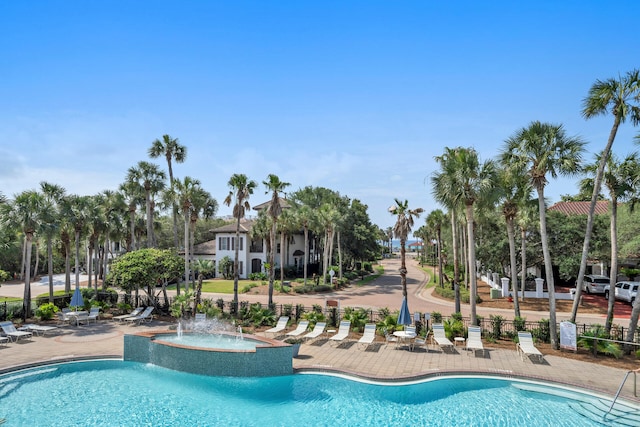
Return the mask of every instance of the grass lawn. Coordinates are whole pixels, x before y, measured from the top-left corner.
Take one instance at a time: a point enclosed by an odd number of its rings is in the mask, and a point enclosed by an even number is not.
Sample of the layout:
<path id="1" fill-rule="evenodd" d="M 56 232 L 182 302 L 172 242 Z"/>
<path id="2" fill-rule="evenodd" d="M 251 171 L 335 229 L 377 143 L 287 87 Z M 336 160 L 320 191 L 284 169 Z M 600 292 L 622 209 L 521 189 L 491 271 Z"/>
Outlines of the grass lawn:
<path id="1" fill-rule="evenodd" d="M 233 294 L 234 288 L 234 280 L 218 279 L 211 279 L 203 281 L 202 292 L 209 293 L 220 293 Z M 250 285 L 258 286 L 262 283 L 256 281 L 240 280 L 238 283 L 238 291 L 241 292 L 244 287 Z M 172 285 L 167 287 L 167 289 L 175 290 L 177 286 Z M 181 286 L 182 290 L 185 287 Z"/>

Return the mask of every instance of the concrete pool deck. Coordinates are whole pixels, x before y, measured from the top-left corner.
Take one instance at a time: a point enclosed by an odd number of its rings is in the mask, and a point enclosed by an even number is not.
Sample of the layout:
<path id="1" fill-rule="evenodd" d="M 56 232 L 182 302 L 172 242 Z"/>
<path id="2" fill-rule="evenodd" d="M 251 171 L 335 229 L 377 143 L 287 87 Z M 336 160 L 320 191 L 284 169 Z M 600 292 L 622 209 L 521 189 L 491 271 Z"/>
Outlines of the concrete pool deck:
<path id="1" fill-rule="evenodd" d="M 459 373 L 463 374 L 478 373 L 516 378 L 529 378 L 567 384 L 610 395 L 614 395 L 627 371 L 602 365 L 554 356 L 546 355 L 544 364 L 521 359 L 514 346 L 513 350 L 489 348 L 485 357 L 468 354 L 460 345 L 451 352 L 444 352 L 438 348 L 423 347 L 410 351 L 377 341 L 365 348 L 357 344 L 355 338 L 336 345 L 321 337 L 314 342 L 302 344 L 298 358 L 294 358 L 293 365 L 295 371 L 315 370 L 344 373 L 386 381 L 399 380 Z M 23 340 L 0 346 L 0 372 L 6 372 L 22 366 L 97 357 L 123 358 L 124 334 L 165 329 L 169 326 L 167 322 L 156 321 L 138 326 L 123 325 L 109 320 L 102 320 L 95 324 L 79 326 L 64 326 L 43 336 L 34 336 L 31 341 Z M 622 392 L 623 398 L 640 403 L 640 399 L 634 396 L 633 374 L 627 381 Z"/>

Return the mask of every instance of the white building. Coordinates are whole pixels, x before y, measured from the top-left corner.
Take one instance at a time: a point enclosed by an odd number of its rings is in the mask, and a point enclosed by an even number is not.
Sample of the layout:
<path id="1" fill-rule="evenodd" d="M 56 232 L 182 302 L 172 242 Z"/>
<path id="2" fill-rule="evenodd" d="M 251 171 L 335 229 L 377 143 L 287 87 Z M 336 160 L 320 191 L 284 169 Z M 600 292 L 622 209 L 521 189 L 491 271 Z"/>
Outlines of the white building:
<path id="1" fill-rule="evenodd" d="M 268 259 L 267 245 L 265 239 L 251 239 L 251 229 L 255 223 L 255 219 L 242 219 L 240 225 L 239 240 L 236 242 L 236 221 L 213 230 L 216 234 L 215 249 L 216 275 L 218 275 L 220 261 L 225 257 L 235 260 L 235 250 L 237 243 L 239 252 L 239 278 L 246 279 L 250 273 L 267 273 L 264 266 Z M 301 230 L 286 237 L 284 248 L 281 248 L 281 237 L 279 232 L 276 236 L 276 247 L 274 263 L 274 268 L 294 268 L 299 271 L 303 269 L 305 253 L 303 232 Z M 259 210 L 267 208 L 270 201 L 256 206 L 252 209 Z M 289 208 L 289 203 L 284 199 L 280 199 L 283 209 Z M 309 242 L 311 248 L 310 255 L 313 255 L 313 242 Z M 309 262 L 314 258 L 310 257 Z"/>

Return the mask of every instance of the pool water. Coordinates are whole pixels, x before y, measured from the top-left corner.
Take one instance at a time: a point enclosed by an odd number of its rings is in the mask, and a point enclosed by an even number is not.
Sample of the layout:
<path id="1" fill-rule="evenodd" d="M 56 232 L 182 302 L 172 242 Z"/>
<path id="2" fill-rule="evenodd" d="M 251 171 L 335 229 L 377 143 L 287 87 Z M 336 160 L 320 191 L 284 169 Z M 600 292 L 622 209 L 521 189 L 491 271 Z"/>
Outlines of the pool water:
<path id="1" fill-rule="evenodd" d="M 305 374 L 260 378 L 209 377 L 183 373 L 145 364 L 112 360 L 53 365 L 11 373 L 0 377 L 0 418 L 6 418 L 6 426 L 301 426 L 529 426 L 601 426 L 570 409 L 572 400 L 559 396 L 523 390 L 512 381 L 486 378 L 447 378 L 406 385 L 377 385 L 327 375 Z M 575 398 L 582 401 L 596 398 L 575 393 Z"/>
<path id="2" fill-rule="evenodd" d="M 247 338 L 240 339 L 234 335 L 205 334 L 195 333 L 186 333 L 179 336 L 175 334 L 159 334 L 155 336 L 156 341 L 161 341 L 188 346 L 203 348 L 234 350 L 254 350 L 257 345 L 266 345 L 265 343 Z"/>

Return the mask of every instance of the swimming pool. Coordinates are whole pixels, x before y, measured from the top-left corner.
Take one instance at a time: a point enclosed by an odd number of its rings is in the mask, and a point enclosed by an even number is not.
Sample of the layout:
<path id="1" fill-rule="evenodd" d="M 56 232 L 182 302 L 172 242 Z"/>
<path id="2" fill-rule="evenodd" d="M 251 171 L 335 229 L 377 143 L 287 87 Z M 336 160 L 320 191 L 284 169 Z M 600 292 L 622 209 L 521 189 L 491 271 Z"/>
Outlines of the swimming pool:
<path id="1" fill-rule="evenodd" d="M 572 403 L 596 400 L 593 396 L 561 390 L 553 395 L 529 390 L 526 383 L 493 378 L 446 378 L 403 385 L 374 384 L 325 375 L 307 374 L 254 378 L 209 377 L 183 373 L 151 365 L 117 360 L 101 360 L 52 365 L 20 371 L 0 376 L 0 418 L 6 418 L 6 426 L 104 426 L 183 426 L 292 426 L 378 425 L 385 426 L 591 426 L 603 425 L 581 415 L 572 407 Z"/>

